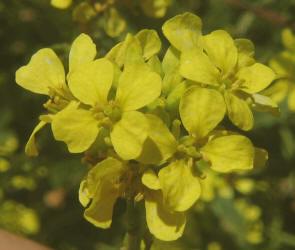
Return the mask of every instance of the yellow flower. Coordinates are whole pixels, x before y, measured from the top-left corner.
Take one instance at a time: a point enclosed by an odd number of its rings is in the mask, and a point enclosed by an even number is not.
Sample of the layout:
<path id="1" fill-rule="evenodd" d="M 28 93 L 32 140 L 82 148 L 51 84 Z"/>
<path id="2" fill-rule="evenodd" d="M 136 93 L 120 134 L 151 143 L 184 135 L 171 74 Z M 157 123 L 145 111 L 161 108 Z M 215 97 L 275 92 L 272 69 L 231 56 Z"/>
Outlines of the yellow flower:
<path id="1" fill-rule="evenodd" d="M 46 115 L 40 116 L 40 121 L 33 131 L 29 139 L 25 150 L 28 155 L 35 156 L 39 154 L 35 144 L 35 134 L 48 123 L 52 122 L 55 116 L 55 114 L 66 107 L 70 101 L 75 100 L 68 87 L 66 82 L 65 71 L 62 63 L 53 50 L 48 48 L 39 50 L 36 54 L 34 54 L 28 64 L 18 69 L 16 73 L 16 83 L 22 87 L 38 94 L 48 95 L 51 99 L 43 106 L 50 111 L 51 115 Z M 76 38 L 72 45 L 69 57 L 69 72 L 67 78 L 69 79 L 70 75 L 84 65 L 92 61 L 96 55 L 96 47 L 89 36 L 85 34 L 82 34 Z"/>
<path id="2" fill-rule="evenodd" d="M 251 41 L 244 39 L 239 39 L 233 40 L 227 32 L 222 30 L 218 30 L 204 36 L 201 35 L 202 22 L 198 16 L 188 13 L 177 16 L 167 21 L 163 26 L 163 30 L 164 34 L 171 43 L 181 53 L 179 54 L 170 49 L 175 58 L 180 57 L 179 68 L 180 75 L 189 80 L 188 84 L 197 84 L 203 87 L 207 87 L 208 98 L 213 91 L 225 100 L 222 106 L 226 106 L 228 116 L 235 125 L 244 130 L 248 130 L 253 127 L 254 119 L 249 104 L 254 108 L 260 111 L 265 111 L 275 115 L 279 114 L 278 106 L 270 98 L 257 94 L 264 89 L 272 82 L 275 77 L 274 71 L 260 63 L 255 63 L 254 57 L 254 46 Z M 178 67 L 177 62 L 174 68 Z"/>
<path id="3" fill-rule="evenodd" d="M 139 1 L 142 9 L 146 15 L 151 17 L 158 18 L 165 16 L 167 8 L 169 5 L 169 1 L 167 0 L 141 0 L 143 1 Z"/>
<path id="4" fill-rule="evenodd" d="M 159 179 L 153 170 L 137 164 L 126 163 L 111 157 L 109 157 L 93 167 L 81 183 L 79 193 L 79 200 L 84 207 L 88 206 L 85 210 L 84 215 L 86 219 L 97 227 L 106 228 L 110 227 L 112 220 L 113 208 L 117 198 L 122 197 L 129 199 L 135 194 L 139 202 L 142 196 L 145 200 L 146 216 L 147 224 L 151 233 L 160 239 L 167 241 L 175 240 L 182 235 L 186 221 L 184 213 L 176 212 L 172 213 L 163 205 Z"/>
<path id="5" fill-rule="evenodd" d="M 249 104 L 258 110 L 264 111 L 268 111 L 273 114 L 279 114 L 278 106 L 269 98 L 258 93 L 267 87 L 274 79 L 275 75 L 271 69 L 259 63 L 255 63 L 252 57 L 254 54 L 254 49 L 251 42 L 245 39 L 239 39 L 233 40 L 227 32 L 221 30 L 217 30 L 208 35 L 201 37 L 200 42 L 203 50 L 196 48 L 189 51 L 184 51 L 181 56 L 180 68 L 180 72 L 182 76 L 197 83 L 202 84 L 211 88 L 217 93 L 224 98 L 228 116 L 235 125 L 244 130 L 248 130 L 253 127 L 254 119 Z M 205 90 L 209 93 L 209 89 Z"/>
<path id="6" fill-rule="evenodd" d="M 287 101 L 288 107 L 291 111 L 295 111 L 295 79 L 294 75 L 295 69 L 295 37 L 293 33 L 292 33 L 290 29 L 284 29 L 282 32 L 282 39 L 286 49 L 271 59 L 268 65 L 277 73 L 278 79 L 271 87 L 264 91 L 264 95 L 269 96 L 272 100 L 276 102 L 281 102 L 287 95 Z"/>
<path id="7" fill-rule="evenodd" d="M 72 0 L 51 0 L 51 5 L 57 8 L 61 9 L 65 9 L 71 6 L 72 2 Z"/>
<path id="8" fill-rule="evenodd" d="M 98 135 L 100 128 L 105 127 L 109 127 L 110 131 L 110 138 L 116 152 L 124 159 L 134 159 L 140 155 L 144 141 L 147 137 L 147 129 L 148 125 L 145 117 L 141 112 L 135 111 L 150 103 L 160 95 L 161 87 L 161 79 L 159 75 L 151 70 L 146 64 L 131 64 L 125 67 L 123 72 L 120 76 L 114 100 L 108 101 L 108 95 L 112 85 L 113 77 L 113 66 L 107 59 L 103 58 L 91 62 L 80 67 L 79 71 L 72 72 L 69 77 L 69 87 L 73 94 L 83 105 L 73 101 L 68 107 L 56 114 L 52 123 L 52 128 L 55 139 L 66 142 L 70 152 L 77 153 L 86 151 L 94 142 Z"/>

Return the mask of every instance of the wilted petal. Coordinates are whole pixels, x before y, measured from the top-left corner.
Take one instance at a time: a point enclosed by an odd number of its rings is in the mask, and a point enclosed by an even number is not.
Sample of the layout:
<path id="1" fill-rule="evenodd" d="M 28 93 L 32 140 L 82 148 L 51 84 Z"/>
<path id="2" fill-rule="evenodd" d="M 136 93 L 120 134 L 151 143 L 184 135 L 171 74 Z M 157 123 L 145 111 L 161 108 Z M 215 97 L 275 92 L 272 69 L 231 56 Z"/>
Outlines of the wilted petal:
<path id="1" fill-rule="evenodd" d="M 186 218 L 184 213 L 178 212 L 171 213 L 166 210 L 163 206 L 162 201 L 162 196 L 161 191 L 153 191 L 145 193 L 145 198 L 146 218 L 148 227 L 151 233 L 157 238 L 164 241 L 170 241 L 175 240 L 182 236 L 186 222 Z"/>
<path id="2" fill-rule="evenodd" d="M 26 154 L 30 156 L 38 156 L 39 153 L 35 143 L 35 137 L 36 133 L 44 127 L 47 123 L 48 122 L 40 121 L 36 127 L 34 129 L 26 145 L 25 150 Z"/>
<path id="3" fill-rule="evenodd" d="M 109 228 L 112 222 L 113 208 L 116 201 L 119 196 L 119 190 L 116 186 L 109 182 L 104 180 L 103 179 L 101 183 L 98 187 L 94 197 L 89 207 L 85 210 L 84 215 L 85 218 L 90 222 L 96 226 L 102 228 Z"/>

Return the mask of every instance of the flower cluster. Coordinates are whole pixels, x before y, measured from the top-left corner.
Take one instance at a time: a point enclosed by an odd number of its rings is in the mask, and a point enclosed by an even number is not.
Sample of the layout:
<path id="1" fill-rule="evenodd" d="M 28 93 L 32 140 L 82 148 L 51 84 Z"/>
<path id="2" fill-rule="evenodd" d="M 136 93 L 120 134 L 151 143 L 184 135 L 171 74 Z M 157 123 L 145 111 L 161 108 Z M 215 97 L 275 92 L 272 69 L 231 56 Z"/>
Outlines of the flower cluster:
<path id="1" fill-rule="evenodd" d="M 295 111 L 295 79 L 294 75 L 295 69 L 295 37 L 290 29 L 284 29 L 282 32 L 282 40 L 285 47 L 285 50 L 284 50 L 272 58 L 269 63 L 270 67 L 276 72 L 277 76 L 277 81 L 271 87 L 264 91 L 264 94 L 270 97 L 273 101 L 277 102 L 281 102 L 283 100 L 287 97 L 288 108 L 292 111 Z"/>
<path id="2" fill-rule="evenodd" d="M 173 18 L 164 23 L 162 31 L 171 44 L 162 60 L 157 56 L 162 46 L 157 31 L 144 29 L 135 35 L 128 34 L 124 40 L 111 49 L 105 57 L 96 59 L 96 47 L 89 36 L 82 34 L 76 38 L 72 45 L 69 57 L 69 71 L 66 75 L 62 64 L 54 52 L 48 48 L 39 50 L 32 58 L 28 65 L 21 67 L 16 73 L 16 82 L 21 86 L 33 92 L 48 95 L 50 99 L 44 106 L 50 112 L 40 116 L 40 122 L 34 130 L 26 146 L 26 152 L 31 155 L 39 154 L 35 145 L 35 135 L 45 124 L 50 123 L 54 138 L 65 143 L 70 153 L 85 153 L 84 159 L 92 167 L 81 183 L 79 193 L 80 202 L 85 208 L 85 218 L 98 227 L 107 228 L 111 226 L 114 203 L 120 197 L 137 202 L 144 200 L 145 204 L 147 225 L 151 233 L 159 239 L 169 241 L 177 239 L 182 235 L 186 222 L 185 212 L 198 200 L 202 192 L 202 181 L 206 176 L 207 170 L 225 173 L 247 170 L 263 165 L 267 157 L 267 151 L 254 147 L 248 138 L 235 132 L 226 130 L 222 123 L 226 114 L 234 125 L 243 130 L 251 129 L 254 121 L 251 108 L 279 115 L 278 106 L 269 98 L 258 93 L 270 84 L 275 77 L 274 72 L 268 67 L 256 62 L 254 58 L 254 46 L 248 39 L 233 39 L 226 31 L 218 30 L 206 35 L 202 35 L 202 22 L 199 17 L 190 13 L 184 13 Z"/>
<path id="3" fill-rule="evenodd" d="M 80 23 L 85 23 L 97 16 L 101 16 L 103 19 L 105 24 L 104 27 L 107 34 L 112 37 L 116 37 L 120 35 L 125 29 L 126 25 L 126 21 L 121 15 L 119 10 L 123 7 L 132 8 L 134 13 L 137 7 L 140 7 L 143 12 L 147 16 L 155 18 L 160 18 L 165 16 L 167 8 L 170 4 L 171 0 L 107 0 L 103 1 L 99 0 L 93 1 L 84 1 L 74 7 L 73 14 L 73 18 Z M 60 9 L 64 9 L 69 8 L 72 4 L 72 0 L 51 0 L 51 5 L 55 7 Z"/>

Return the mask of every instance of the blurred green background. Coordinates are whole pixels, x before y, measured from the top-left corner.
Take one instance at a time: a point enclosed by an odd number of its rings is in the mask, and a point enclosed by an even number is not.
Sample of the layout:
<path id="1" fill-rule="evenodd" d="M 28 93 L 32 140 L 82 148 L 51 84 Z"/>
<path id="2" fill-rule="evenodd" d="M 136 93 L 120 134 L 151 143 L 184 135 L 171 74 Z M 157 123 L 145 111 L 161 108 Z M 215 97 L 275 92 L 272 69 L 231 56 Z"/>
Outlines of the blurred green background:
<path id="1" fill-rule="evenodd" d="M 161 32 L 161 27 L 165 20 L 186 11 L 192 12 L 202 17 L 205 34 L 216 29 L 225 29 L 235 38 L 250 38 L 256 46 L 256 60 L 267 64 L 269 59 L 284 49 L 281 40 L 281 29 L 288 27 L 295 30 L 295 1 L 259 0 L 191 0 L 157 1 L 168 3 L 167 12 L 163 18 L 148 17 L 138 5 L 129 4 L 125 5 L 118 0 L 115 6 L 118 12 L 125 21 L 126 28 L 119 36 L 111 37 L 107 27 L 114 28 L 110 22 L 119 20 L 110 20 L 106 14 L 102 13 L 86 21 L 73 16 L 81 1 L 76 1 L 67 9 L 62 10 L 52 7 L 49 0 L 1 0 L 0 5 L 0 173 L 0 227 L 40 242 L 56 249 L 73 250 L 107 250 L 120 249 L 124 236 L 125 224 L 124 219 L 125 203 L 119 200 L 116 205 L 111 229 L 103 230 L 95 227 L 83 218 L 83 209 L 78 200 L 78 190 L 80 181 L 87 171 L 87 166 L 81 162 L 81 155 L 70 155 L 67 150 L 65 144 L 54 141 L 49 128 L 42 130 L 37 137 L 40 154 L 37 158 L 29 158 L 24 153 L 24 147 L 34 127 L 38 122 L 38 116 L 45 111 L 42 105 L 48 98 L 24 90 L 15 83 L 14 74 L 19 67 L 27 63 L 32 55 L 38 50 L 45 47 L 53 48 L 63 61 L 66 68 L 68 54 L 71 43 L 80 32 L 88 32 L 97 45 L 99 56 L 103 56 L 109 49 L 124 38 L 127 32 L 135 33 L 144 28 L 157 29 L 163 41 L 163 51 L 169 46 Z M 269 153 L 269 160 L 265 168 L 253 170 L 243 175 L 211 176 L 212 182 L 205 190 L 202 198 L 190 212 L 186 229 L 183 238 L 171 243 L 156 242 L 152 249 L 248 250 L 290 250 L 295 249 L 295 114 L 288 110 L 285 101 L 280 104 L 282 114 L 280 118 L 274 118 L 266 114 L 255 113 L 255 128 L 249 133 L 243 133 L 250 137 L 255 146 L 265 148 Z"/>

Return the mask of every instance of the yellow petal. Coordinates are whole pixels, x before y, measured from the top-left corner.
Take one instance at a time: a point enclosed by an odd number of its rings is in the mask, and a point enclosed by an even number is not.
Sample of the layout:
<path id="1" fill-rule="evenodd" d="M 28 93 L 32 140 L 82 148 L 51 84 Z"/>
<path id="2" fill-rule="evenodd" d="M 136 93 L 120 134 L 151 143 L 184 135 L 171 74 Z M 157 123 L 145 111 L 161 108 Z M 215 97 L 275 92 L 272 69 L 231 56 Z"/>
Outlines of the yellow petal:
<path id="1" fill-rule="evenodd" d="M 291 30 L 292 29 L 286 28 L 282 31 L 282 41 L 284 45 L 287 49 L 294 50 L 295 50 L 295 37 Z"/>
<path id="2" fill-rule="evenodd" d="M 126 165 L 123 165 L 121 161 L 111 157 L 109 157 L 95 165 L 88 173 L 86 177 L 85 176 L 80 185 L 79 194 L 79 201 L 85 208 L 93 197 L 94 198 L 97 194 L 97 192 L 104 181 L 108 182 L 110 186 L 118 184 L 121 177 L 126 170 Z"/>
<path id="3" fill-rule="evenodd" d="M 158 176 L 156 174 L 151 168 L 148 168 L 143 174 L 141 179 L 143 184 L 150 189 L 157 190 L 159 190 L 161 188 Z"/>
<path id="4" fill-rule="evenodd" d="M 262 112 L 266 112 L 274 116 L 279 117 L 280 115 L 280 109 L 276 103 L 270 98 L 266 96 L 258 94 L 253 94 L 252 97 L 254 101 L 254 105 L 253 108 L 258 111 Z"/>
<path id="5" fill-rule="evenodd" d="M 221 94 L 216 90 L 197 87 L 190 87 L 185 93 L 182 98 L 180 102 L 179 110 L 180 116 L 184 126 L 189 133 L 195 135 L 198 139 L 202 138 L 208 134 L 212 129 L 214 129 L 223 118 L 226 112 L 226 108 L 224 100 Z"/>
<path id="6" fill-rule="evenodd" d="M 276 56 L 270 60 L 269 65 L 275 72 L 277 74 L 278 78 L 281 77 L 286 77 L 288 78 L 292 76 L 292 72 L 294 72 L 295 70 L 295 58 L 294 54 L 289 51 L 283 51 Z"/>
<path id="7" fill-rule="evenodd" d="M 136 160 L 143 163 L 148 164 L 156 164 L 162 162 L 166 160 L 173 155 L 176 150 L 177 144 L 176 140 L 168 128 L 164 123 L 158 116 L 150 114 L 145 114 L 149 125 L 148 134 L 148 139 L 144 143 L 142 151 L 140 155 Z"/>
<path id="8" fill-rule="evenodd" d="M 254 122 L 254 118 L 252 112 L 247 103 L 247 102 L 237 96 L 236 95 L 229 92 L 225 92 L 224 94 L 224 98 L 226 103 L 227 109 L 227 113 L 229 118 L 232 122 L 235 125 L 241 129 L 246 131 L 251 129 L 253 126 Z"/>
<path id="9" fill-rule="evenodd" d="M 133 159 L 137 158 L 140 154 L 142 150 L 144 142 L 148 135 L 148 123 L 146 117 L 142 113 L 135 111 L 130 111 L 128 112 L 124 112 L 121 119 L 114 126 L 110 134 L 111 140 L 113 144 L 114 148 L 116 152 L 122 159 L 126 160 Z"/>
<path id="10" fill-rule="evenodd" d="M 271 98 L 275 103 L 279 103 L 280 102 L 287 96 L 289 85 L 292 84 L 290 81 L 286 80 L 280 80 L 276 82 L 275 83 L 275 84 L 263 91 L 262 94 Z"/>
<path id="11" fill-rule="evenodd" d="M 160 18 L 164 16 L 166 13 L 167 6 L 169 5 L 169 1 L 167 0 L 143 0 L 139 2 L 140 5 L 145 14 L 145 15 L 156 18 Z"/>
<path id="12" fill-rule="evenodd" d="M 126 26 L 126 21 L 124 20 L 116 9 L 117 8 L 111 8 L 105 12 L 106 19 L 105 26 L 105 30 L 108 35 L 113 38 L 118 36 L 125 30 Z"/>
<path id="13" fill-rule="evenodd" d="M 251 142 L 247 137 L 239 135 L 230 135 L 218 137 L 208 142 L 201 150 L 205 157 L 205 158 L 209 159 L 212 165 L 211 168 L 217 172 L 226 173 L 239 170 L 248 170 L 253 168 L 254 158 L 254 148 Z"/>
<path id="14" fill-rule="evenodd" d="M 186 218 L 184 213 L 179 212 L 171 213 L 165 210 L 162 204 L 162 195 L 160 191 L 153 191 L 145 193 L 145 198 L 146 218 L 148 227 L 150 232 L 157 238 L 164 241 L 170 241 L 175 240 L 182 236 L 186 222 Z"/>
<path id="15" fill-rule="evenodd" d="M 174 47 L 181 51 L 188 50 L 199 46 L 199 39 L 201 35 L 202 23 L 201 19 L 197 16 L 191 13 L 187 12 L 176 16 L 172 18 L 165 22 L 162 28 L 163 32 L 165 36 Z"/>
<path id="16" fill-rule="evenodd" d="M 268 159 L 268 153 L 265 149 L 261 148 L 259 148 L 255 147 L 255 151 L 254 164 L 254 168 L 263 168 L 265 165 Z"/>
<path id="17" fill-rule="evenodd" d="M 160 76 L 156 73 L 152 71 L 147 65 L 142 63 L 143 64 L 136 64 L 130 65 L 126 67 L 120 77 L 116 95 L 116 100 L 119 104 L 121 109 L 125 111 L 136 110 L 145 106 L 153 101 L 160 95 L 162 82 Z"/>
<path id="18" fill-rule="evenodd" d="M 177 67 L 175 68 L 164 75 L 163 82 L 162 92 L 166 95 L 167 95 L 172 91 L 174 90 L 176 86 L 180 84 L 183 80 L 183 79 L 179 72 L 179 67 Z"/>
<path id="19" fill-rule="evenodd" d="M 153 71 L 160 75 L 162 78 L 163 74 L 162 65 L 160 60 L 158 56 L 156 55 L 153 56 L 148 60 L 147 65 L 149 65 L 149 66 L 152 70 Z"/>
<path id="20" fill-rule="evenodd" d="M 110 182 L 102 180 L 102 182 L 99 186 L 93 199 L 89 207 L 85 210 L 84 215 L 85 218 L 90 222 L 96 226 L 102 228 L 109 228 L 111 224 L 112 220 L 113 208 L 116 201 L 119 196 L 119 189 L 110 183 Z"/>
<path id="21" fill-rule="evenodd" d="M 52 124 L 52 129 L 55 139 L 59 141 L 63 141 L 67 144 L 69 152 L 74 153 L 80 153 L 86 151 L 92 144 L 95 140 L 98 134 L 99 130 L 98 124 L 97 120 L 95 120 L 90 111 L 78 108 L 78 103 L 72 102 L 64 109 L 55 115 Z"/>
<path id="22" fill-rule="evenodd" d="M 36 133 L 44 127 L 47 123 L 48 122 L 40 121 L 36 127 L 34 129 L 26 145 L 25 150 L 26 154 L 30 156 L 38 156 L 38 150 L 35 143 L 35 137 Z"/>
<path id="23" fill-rule="evenodd" d="M 177 67 L 179 66 L 180 60 L 180 53 L 177 49 L 172 46 L 170 46 L 167 50 L 164 56 L 162 63 L 162 67 L 165 74 L 166 74 L 172 71 Z"/>
<path id="24" fill-rule="evenodd" d="M 106 59 L 102 58 L 103 59 L 98 59 L 87 64 L 82 65 L 75 71 L 69 76 L 69 87 L 72 92 L 74 96 L 82 102 L 89 105 L 94 106 L 98 103 L 102 103 L 103 104 L 107 102 L 107 96 L 112 84 L 113 76 L 113 64 Z"/>
<path id="25" fill-rule="evenodd" d="M 179 117 L 179 104 L 182 97 L 187 90 L 190 86 L 188 82 L 187 81 L 183 81 L 179 83 L 175 82 L 177 84 L 174 88 L 169 94 L 166 100 L 166 107 L 165 107 L 170 113 L 172 119 L 178 119 Z M 177 80 L 176 78 L 175 80 Z"/>
<path id="26" fill-rule="evenodd" d="M 137 33 L 135 37 L 138 39 L 141 45 L 143 52 L 143 56 L 145 60 L 149 60 L 152 56 L 156 55 L 160 50 L 161 48 L 161 41 L 156 31 L 154 30 L 143 29 L 138 33 Z"/>
<path id="27" fill-rule="evenodd" d="M 271 84 L 271 83 L 275 78 L 275 74 L 272 70 L 272 69 L 264 65 L 259 63 L 256 63 L 252 65 L 241 69 L 240 69 L 236 75 L 237 79 L 244 80 L 244 82 L 241 86 L 240 89 L 248 93 L 252 94 L 261 91 Z"/>
<path id="28" fill-rule="evenodd" d="M 176 211 L 180 212 L 188 210 L 197 200 L 201 193 L 201 188 L 200 184 L 199 179 L 193 172 L 192 166 L 190 166 L 183 160 L 179 160 L 171 163 L 168 166 L 161 169 L 158 174 L 161 187 L 163 193 L 163 197 L 164 203 L 171 211 Z"/>
<path id="29" fill-rule="evenodd" d="M 216 179 L 218 179 L 217 173 L 208 168 L 205 168 L 201 170 L 205 173 L 205 178 L 200 179 L 201 188 L 202 192 L 200 198 L 202 200 L 208 202 L 212 201 L 215 197 L 215 193 L 216 193 L 215 189 L 216 183 Z"/>
<path id="30" fill-rule="evenodd" d="M 90 200 L 90 199 L 87 186 L 87 180 L 85 179 L 81 181 L 79 189 L 79 200 L 81 204 L 82 204 L 84 208 L 85 207 L 89 204 Z"/>
<path id="31" fill-rule="evenodd" d="M 184 51 L 181 55 L 180 68 L 179 70 L 181 75 L 186 78 L 190 80 L 192 80 L 201 83 L 218 86 L 219 82 L 220 74 L 217 68 L 215 67 L 206 54 L 204 54 L 201 50 L 197 49 L 192 49 L 190 50 Z"/>
<path id="32" fill-rule="evenodd" d="M 61 9 L 65 9 L 69 7 L 72 4 L 72 0 L 51 0 L 51 5 L 57 8 Z"/>
<path id="33" fill-rule="evenodd" d="M 84 190 L 87 191 L 85 194 L 87 194 L 88 198 L 92 199 L 96 194 L 97 189 L 99 185 L 101 185 L 103 181 L 108 181 L 109 183 L 114 185 L 119 183 L 119 181 L 122 176 L 126 171 L 127 170 L 127 166 L 123 164 L 120 160 L 110 157 L 109 157 L 95 165 L 93 168 L 91 168 L 87 175 L 86 179 L 86 183 L 84 185 Z"/>
<path id="34" fill-rule="evenodd" d="M 120 67 L 118 68 L 122 68 L 125 62 L 126 58 L 126 54 L 127 50 L 131 43 L 134 43 L 134 36 L 128 33 L 124 41 L 119 43 L 112 48 L 105 57 L 106 58 L 115 63 Z M 136 37 L 136 39 L 138 42 L 139 43 L 138 39 Z"/>
<path id="35" fill-rule="evenodd" d="M 126 48 L 124 64 L 124 69 L 130 65 L 132 66 L 130 67 L 134 67 L 135 64 L 142 64 L 144 63 L 143 56 L 143 50 L 141 46 L 140 42 L 136 37 L 132 36 L 131 36 L 128 41 L 128 45 Z"/>
<path id="36" fill-rule="evenodd" d="M 291 111 L 295 111 L 295 84 L 291 84 L 293 85 L 290 85 L 289 89 L 288 98 L 288 106 Z"/>
<path id="37" fill-rule="evenodd" d="M 77 5 L 75 7 L 72 14 L 74 20 L 80 23 L 84 24 L 86 23 L 96 16 L 97 14 L 96 9 L 95 11 L 93 4 L 92 6 L 89 2 L 83 1 L 85 2 L 81 2 Z"/>
<path id="38" fill-rule="evenodd" d="M 254 45 L 250 40 L 246 39 L 236 39 L 235 38 L 234 43 L 238 50 L 238 61 L 237 68 L 239 69 L 243 67 L 249 66 L 255 63 L 255 59 L 253 58 L 255 53 L 255 49 Z"/>
<path id="39" fill-rule="evenodd" d="M 16 71 L 16 83 L 22 87 L 31 91 L 35 93 L 49 95 L 49 88 L 55 89 L 57 91 L 60 89 L 66 88 L 65 81 L 65 74 L 63 66 L 61 62 L 52 49 L 46 48 L 40 50 L 35 54 L 32 57 L 28 65 L 24 66 L 20 68 Z"/>
<path id="40" fill-rule="evenodd" d="M 201 38 L 201 43 L 212 63 L 221 70 L 223 74 L 225 74 L 232 70 L 236 65 L 238 57 L 238 52 L 233 40 L 227 32 L 223 30 L 217 30 L 212 32 L 208 35 L 206 35 Z"/>
<path id="41" fill-rule="evenodd" d="M 91 38 L 86 34 L 82 33 L 76 38 L 72 44 L 69 56 L 69 72 L 71 72 L 75 71 L 81 67 L 82 65 L 87 64 L 93 61 L 95 57 L 97 52 L 96 50 L 96 46 L 93 42 Z"/>

